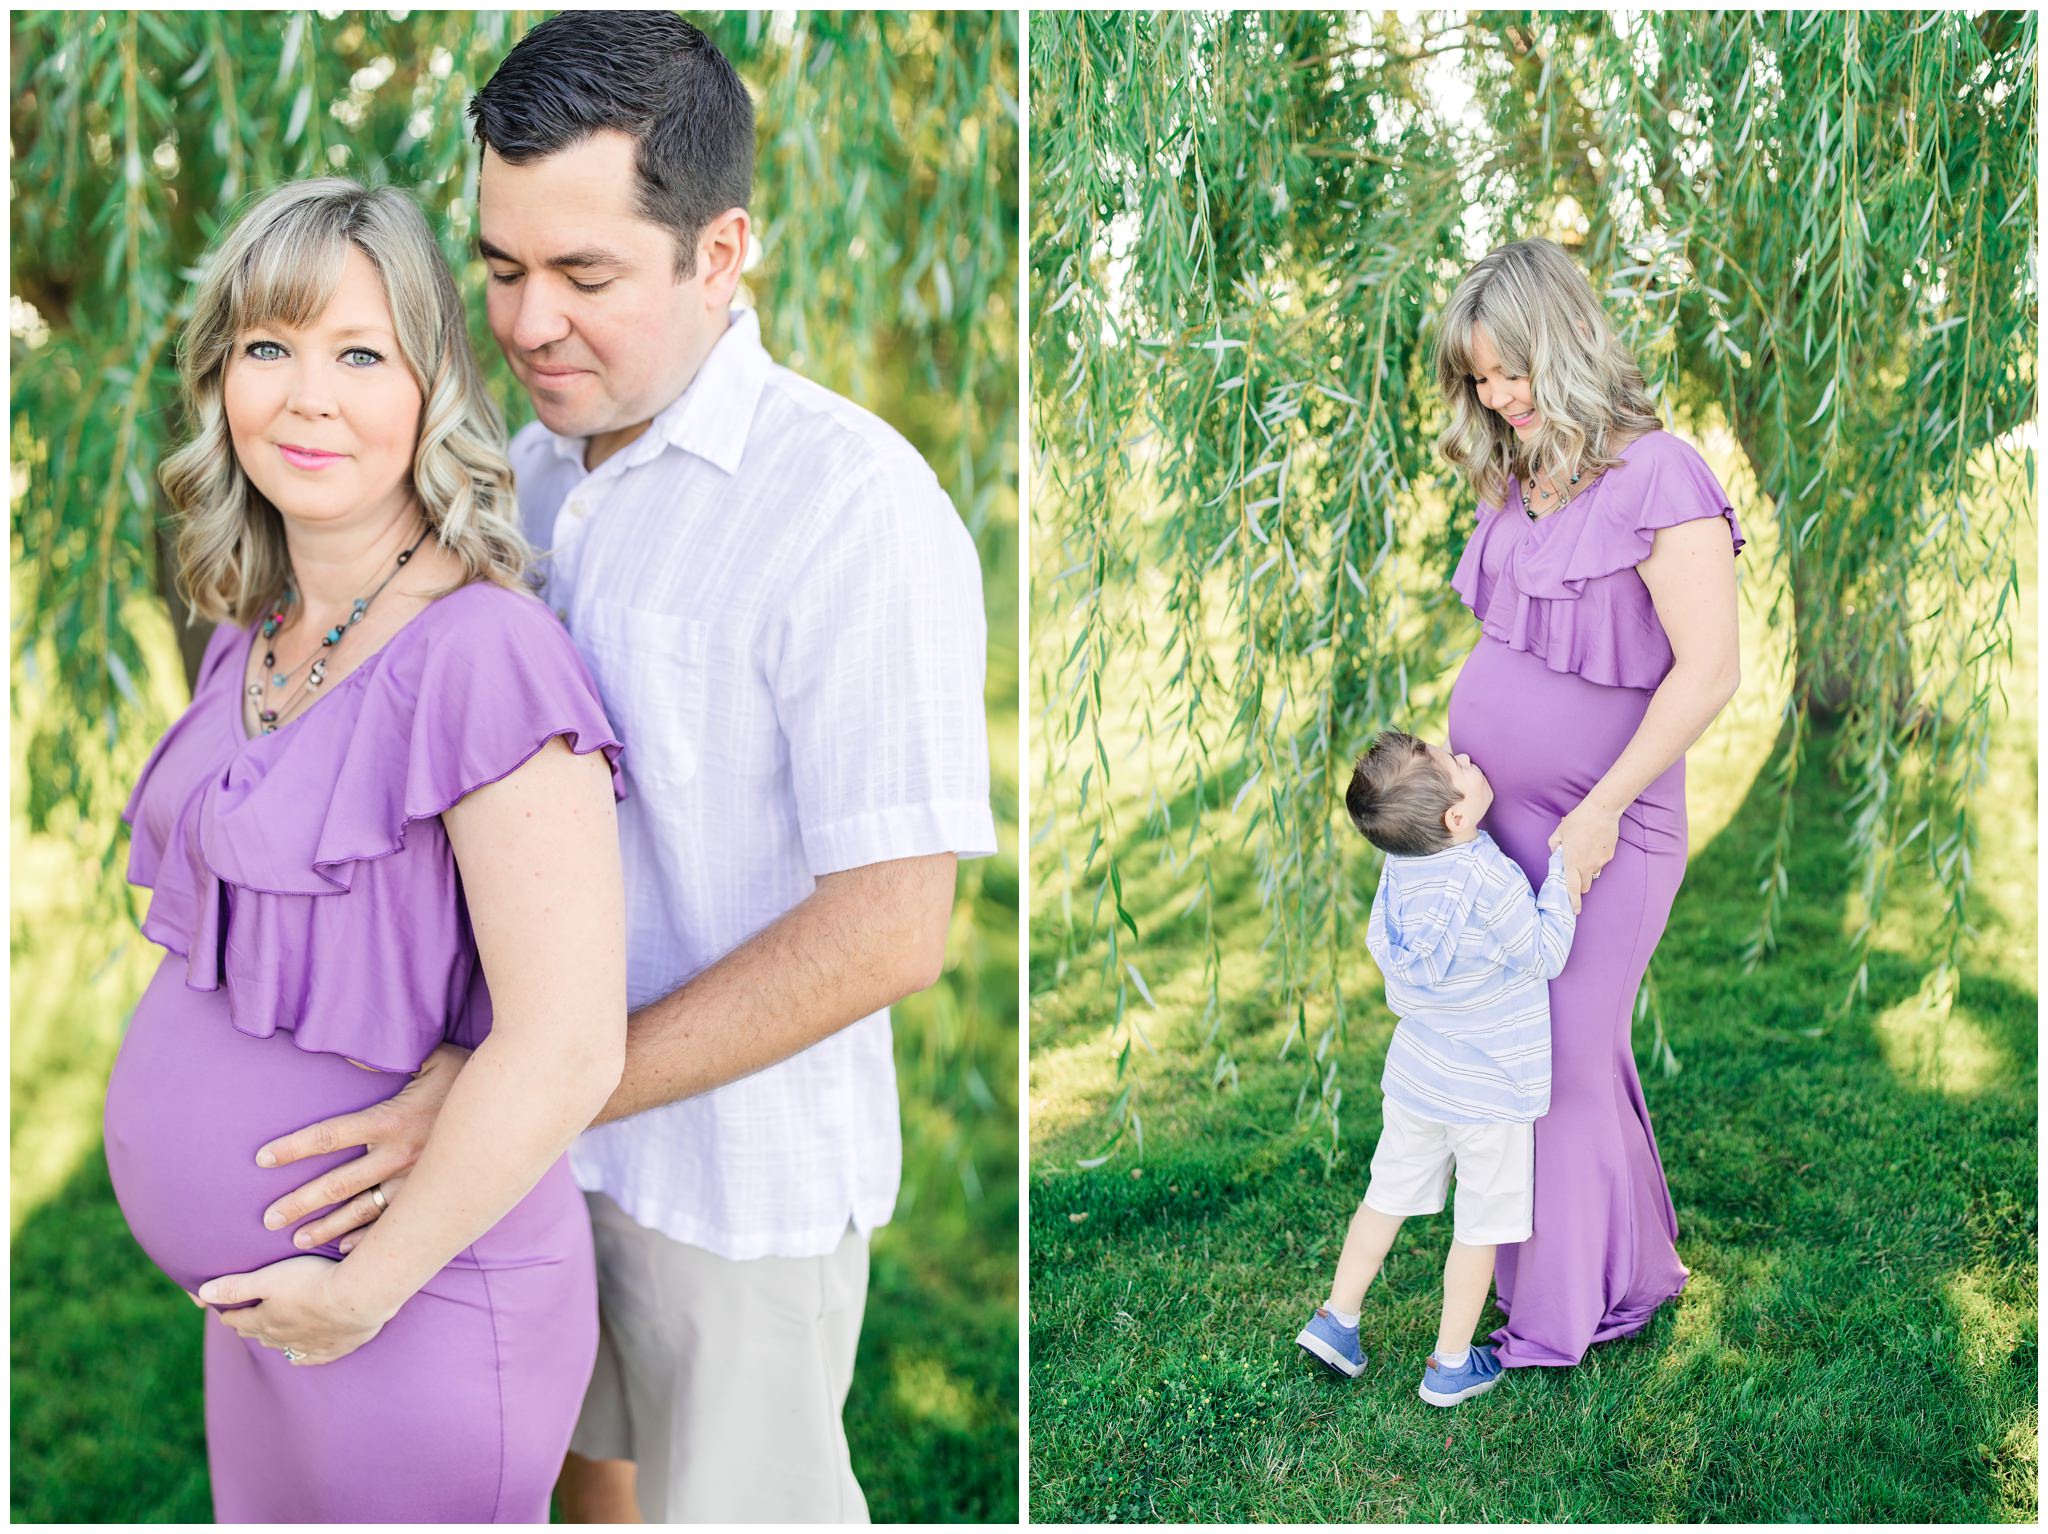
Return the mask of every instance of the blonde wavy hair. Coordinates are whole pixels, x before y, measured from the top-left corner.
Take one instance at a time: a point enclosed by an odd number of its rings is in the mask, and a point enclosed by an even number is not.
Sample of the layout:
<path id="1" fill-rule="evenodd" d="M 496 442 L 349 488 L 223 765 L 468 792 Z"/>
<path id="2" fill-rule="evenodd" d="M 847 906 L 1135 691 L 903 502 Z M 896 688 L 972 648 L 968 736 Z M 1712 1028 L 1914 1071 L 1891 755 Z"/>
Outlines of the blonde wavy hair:
<path id="1" fill-rule="evenodd" d="M 1616 336 L 1582 270 L 1560 246 L 1540 237 L 1501 245 L 1476 263 L 1458 285 L 1440 321 L 1436 358 L 1437 378 L 1451 416 L 1435 445 L 1463 473 L 1481 504 L 1501 503 L 1511 474 L 1525 481 L 1539 468 L 1559 487 L 1616 465 L 1625 442 L 1661 426 L 1640 369 Z M 1508 371 L 1528 378 L 1540 422 L 1533 438 L 1524 444 L 1503 418 L 1480 403 L 1474 383 L 1471 339 L 1475 326 L 1483 326 Z"/>
<path id="2" fill-rule="evenodd" d="M 223 403 L 223 381 L 239 335 L 264 325 L 306 326 L 324 311 L 339 285 L 349 247 L 362 251 L 380 274 L 403 359 L 421 391 L 422 411 L 410 479 L 428 527 L 463 563 L 465 579 L 522 588 L 534 556 L 518 526 L 503 418 L 487 391 L 468 337 L 461 298 L 421 210 L 395 188 L 369 189 L 343 177 L 296 181 L 261 196 L 220 235 L 202 270 L 192 310 L 179 342 L 179 371 L 192 437 L 161 464 L 158 477 L 177 514 L 178 584 L 196 614 L 247 626 L 284 593 L 291 571 L 281 515 L 246 476 L 235 455 Z"/>

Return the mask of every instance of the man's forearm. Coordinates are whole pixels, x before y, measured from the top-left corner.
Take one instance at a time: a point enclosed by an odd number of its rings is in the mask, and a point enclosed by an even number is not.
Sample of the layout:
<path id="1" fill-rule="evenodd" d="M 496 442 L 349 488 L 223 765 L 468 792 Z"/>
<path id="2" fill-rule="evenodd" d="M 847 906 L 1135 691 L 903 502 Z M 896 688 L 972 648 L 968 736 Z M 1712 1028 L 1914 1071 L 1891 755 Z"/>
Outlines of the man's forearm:
<path id="1" fill-rule="evenodd" d="M 829 876 L 804 901 L 671 993 L 635 1012 L 629 1020 L 626 1064 L 621 1083 L 595 1122 L 610 1122 L 708 1091 L 787 1059 L 859 1019 L 935 982 L 941 965 L 955 882 L 954 855 L 941 854 L 875 864 Z"/>
<path id="2" fill-rule="evenodd" d="M 607 1059 L 586 1042 L 573 1048 L 557 1038 L 505 1035 L 488 1037 L 466 1063 L 435 1120 L 433 1133 L 408 1177 L 404 1197 L 373 1225 L 342 1265 L 349 1289 L 380 1315 L 388 1313 L 503 1217 L 527 1193 L 583 1129 L 590 1106 L 618 1067 L 616 1035 Z"/>

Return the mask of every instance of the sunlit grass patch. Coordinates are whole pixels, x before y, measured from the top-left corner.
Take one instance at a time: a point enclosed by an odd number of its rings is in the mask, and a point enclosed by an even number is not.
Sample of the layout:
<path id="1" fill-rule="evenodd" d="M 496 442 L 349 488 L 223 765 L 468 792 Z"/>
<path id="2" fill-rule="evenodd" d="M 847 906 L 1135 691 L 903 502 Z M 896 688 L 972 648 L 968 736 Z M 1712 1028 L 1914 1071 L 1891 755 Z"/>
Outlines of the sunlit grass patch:
<path id="1" fill-rule="evenodd" d="M 1974 1269 L 1951 1274 L 1942 1287 L 1960 1341 L 1963 1360 L 1972 1368 L 1985 1374 L 2010 1364 L 2029 1333 L 2031 1295 L 2015 1292 L 2009 1276 L 1996 1270 L 1986 1271 Z"/>
<path id="2" fill-rule="evenodd" d="M 2018 1063 L 1994 1042 L 1965 1006 L 1943 1007 L 1927 982 L 1912 995 L 1882 1011 L 1873 1021 L 1873 1031 L 1891 1068 L 1913 1084 L 1956 1095 L 1974 1096 L 2002 1077 L 2009 1080 Z"/>

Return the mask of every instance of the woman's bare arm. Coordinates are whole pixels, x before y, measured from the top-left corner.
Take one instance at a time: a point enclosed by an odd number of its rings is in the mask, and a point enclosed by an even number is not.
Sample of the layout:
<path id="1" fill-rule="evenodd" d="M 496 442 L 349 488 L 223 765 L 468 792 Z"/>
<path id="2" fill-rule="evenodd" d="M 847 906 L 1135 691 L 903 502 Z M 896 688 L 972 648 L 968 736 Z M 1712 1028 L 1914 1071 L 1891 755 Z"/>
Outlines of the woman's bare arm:
<path id="1" fill-rule="evenodd" d="M 444 814 L 493 1006 L 493 1027 L 452 1086 L 400 1200 L 371 1227 L 341 1266 L 345 1289 L 375 1312 L 394 1307 L 512 1209 L 595 1116 L 617 1084 L 623 1064 L 626 1010 L 623 888 L 611 777 L 603 753 L 573 754 L 559 736 L 509 777 L 474 792 Z"/>
<path id="2" fill-rule="evenodd" d="M 1619 813 L 1680 758 L 1732 698 L 1740 681 L 1737 593 L 1734 550 L 1724 519 L 1700 518 L 1656 531 L 1652 554 L 1637 566 L 1672 648 L 1675 664 L 1655 693 L 1643 721 L 1625 749 L 1586 797 Z"/>
<path id="3" fill-rule="evenodd" d="M 1564 848 L 1575 902 L 1615 852 L 1615 830 L 1622 812 L 1689 749 L 1735 693 L 1740 680 L 1737 593 L 1733 546 L 1724 519 L 1698 518 L 1655 532 L 1652 554 L 1637 566 L 1672 648 L 1675 663 L 1654 694 L 1642 721 L 1618 758 L 1552 835 L 1550 846 Z"/>

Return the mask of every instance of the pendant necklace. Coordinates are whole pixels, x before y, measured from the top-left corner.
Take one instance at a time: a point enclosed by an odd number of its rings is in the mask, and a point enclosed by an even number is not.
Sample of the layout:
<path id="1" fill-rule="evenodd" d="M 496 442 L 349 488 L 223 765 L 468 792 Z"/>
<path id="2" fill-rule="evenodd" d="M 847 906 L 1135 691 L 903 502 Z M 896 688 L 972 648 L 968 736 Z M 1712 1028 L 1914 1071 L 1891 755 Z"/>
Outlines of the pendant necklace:
<path id="1" fill-rule="evenodd" d="M 275 733 L 283 717 L 323 684 L 329 658 L 348 631 L 361 621 L 378 595 L 391 583 L 430 534 L 425 529 L 412 546 L 398 554 L 393 570 L 367 595 L 353 600 L 348 618 L 330 628 L 322 638 L 320 647 L 290 671 L 277 671 L 274 641 L 297 597 L 289 585 L 279 606 L 266 616 L 260 632 L 267 645 L 262 664 L 272 692 L 283 690 L 302 669 L 310 668 L 296 693 L 286 700 L 273 699 L 269 707 L 264 706 L 265 689 L 263 683 L 251 682 L 246 689 L 247 696 L 257 705 L 261 734 Z"/>
<path id="2" fill-rule="evenodd" d="M 1538 513 L 1531 504 L 1526 480 L 1519 478 L 1517 482 L 1522 504 L 1526 514 L 1531 521 L 1538 520 Z M 1570 499 L 1569 489 L 1567 489 L 1551 512 L 1563 509 Z M 1575 473 L 1570 477 L 1569 486 L 1575 486 L 1580 482 L 1581 474 Z"/>

